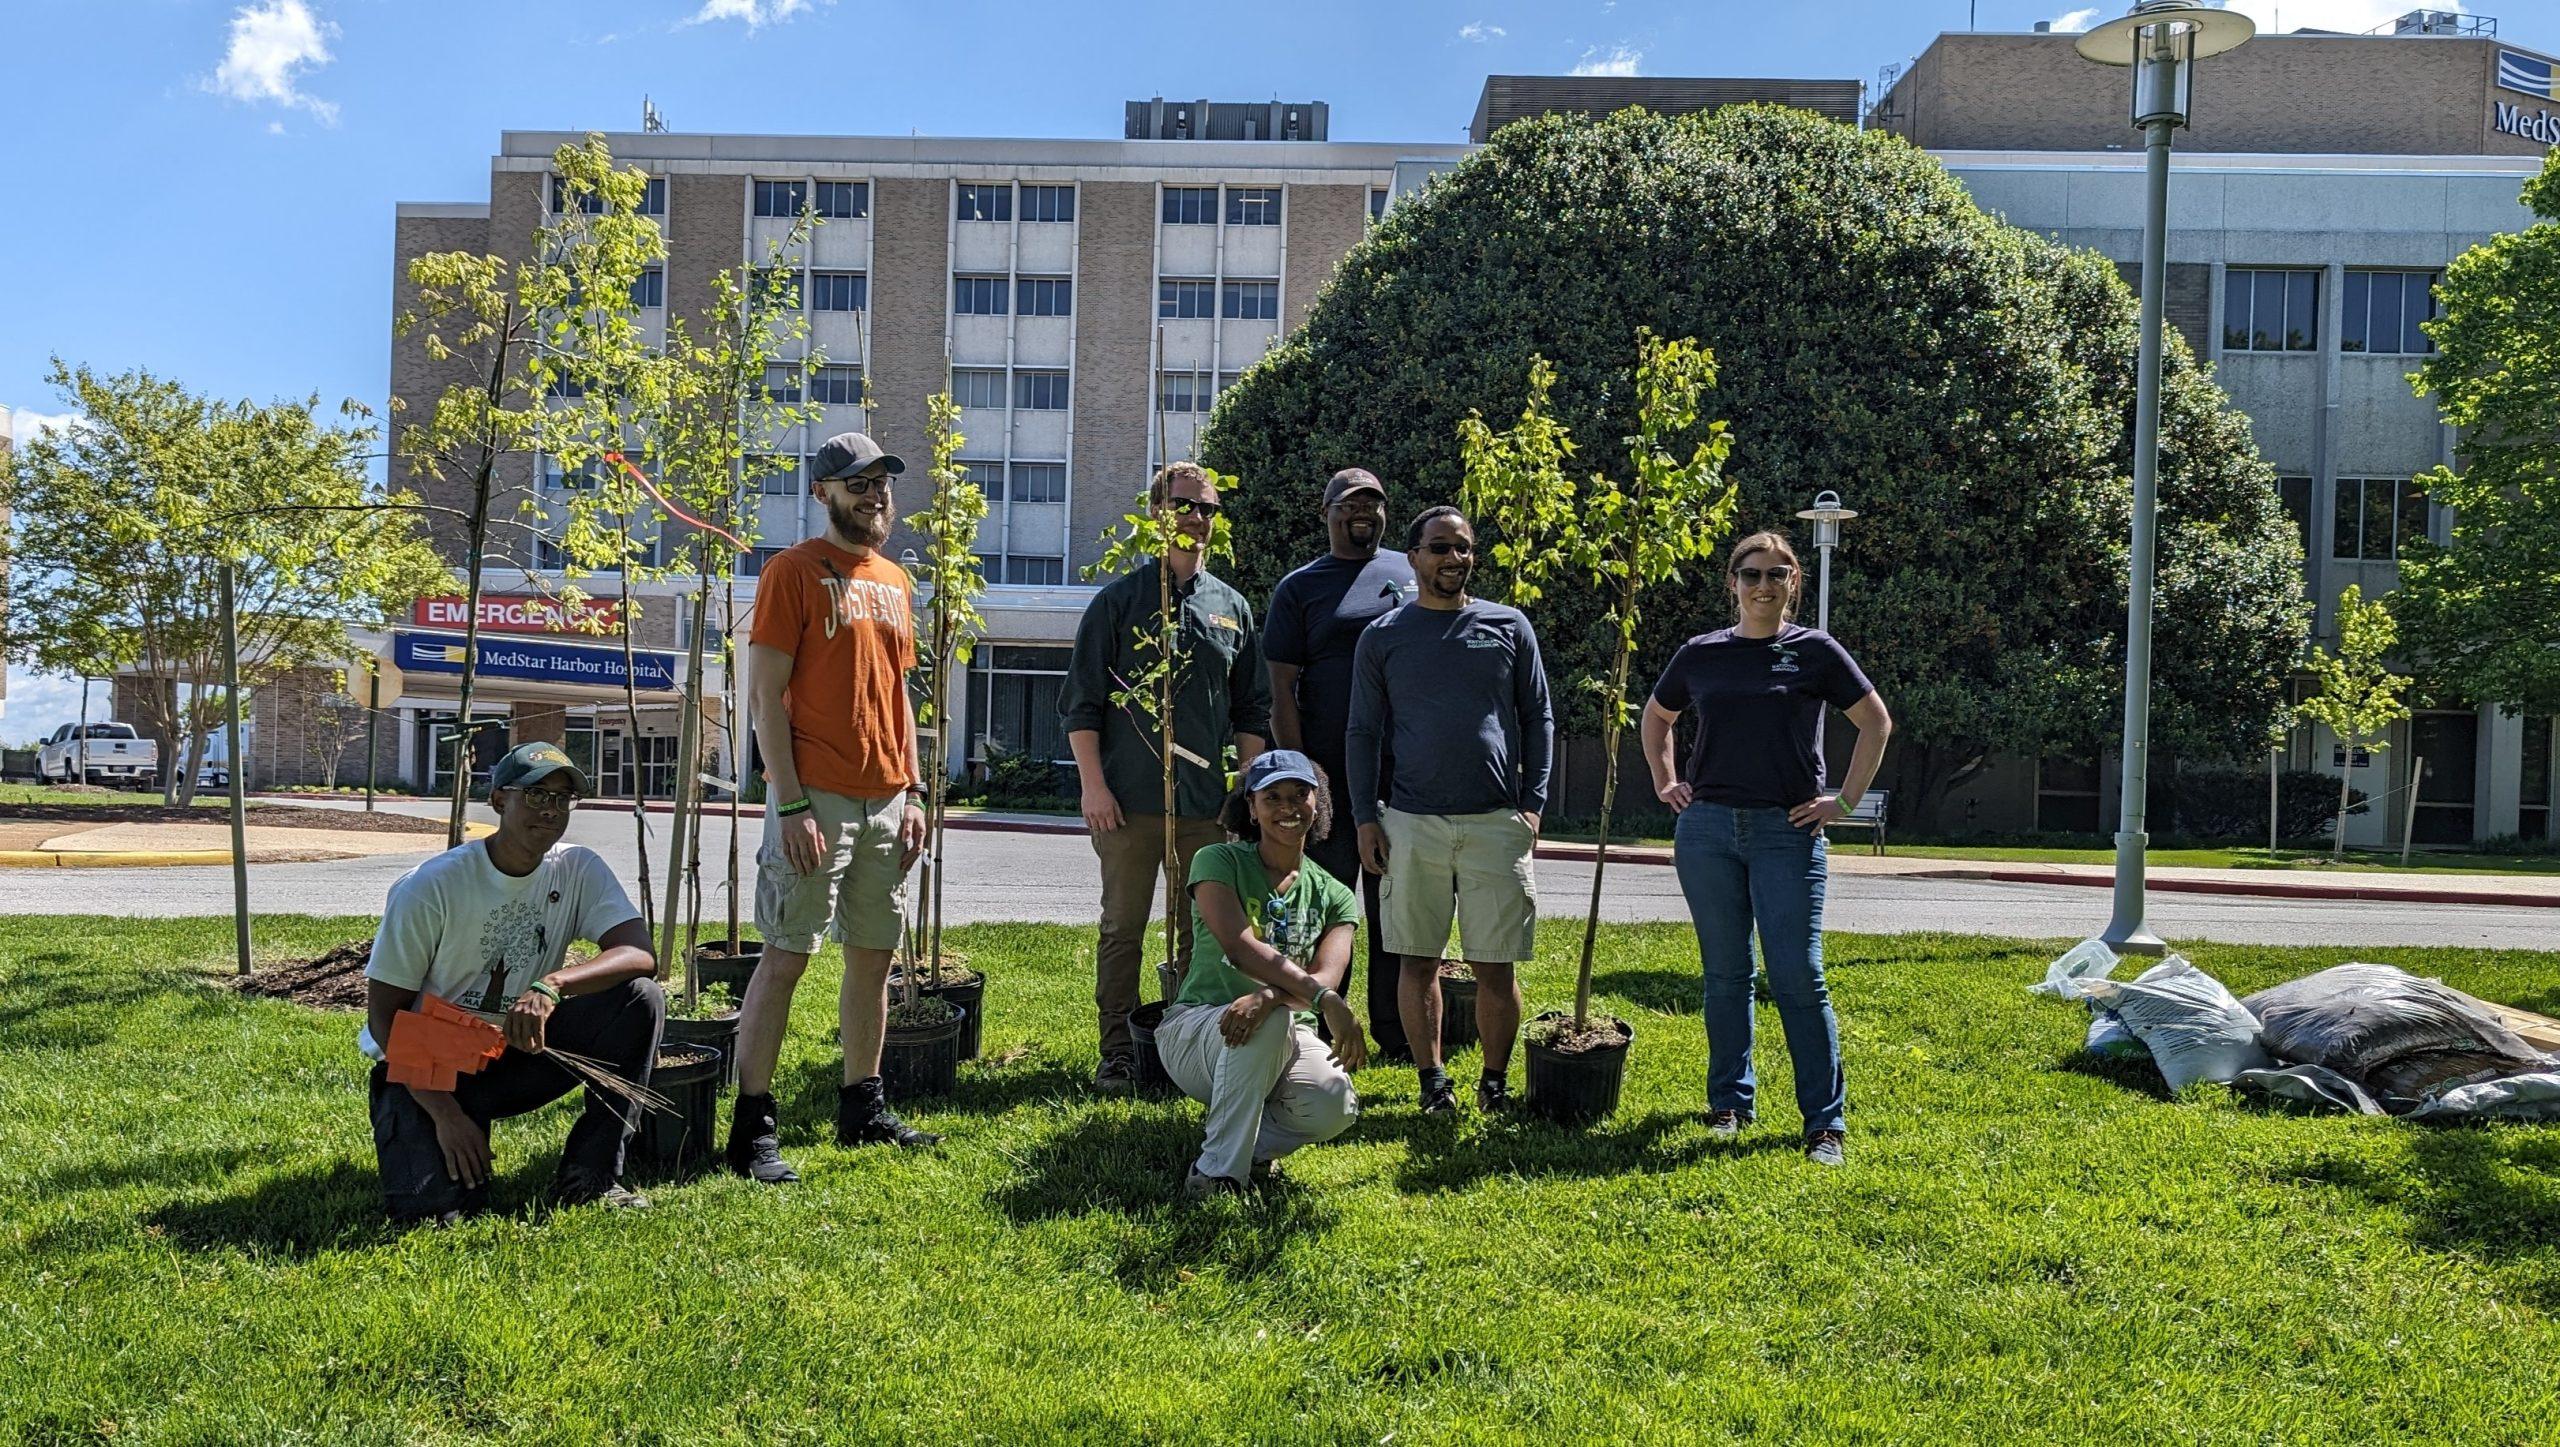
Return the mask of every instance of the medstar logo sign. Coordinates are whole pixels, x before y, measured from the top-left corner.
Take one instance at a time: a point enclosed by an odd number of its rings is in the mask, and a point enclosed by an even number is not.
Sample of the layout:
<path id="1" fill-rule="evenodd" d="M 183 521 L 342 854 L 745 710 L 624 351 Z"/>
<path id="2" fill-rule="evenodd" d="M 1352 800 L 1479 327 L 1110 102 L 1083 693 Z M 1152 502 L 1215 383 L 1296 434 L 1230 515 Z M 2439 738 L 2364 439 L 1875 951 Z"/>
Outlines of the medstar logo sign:
<path id="1" fill-rule="evenodd" d="M 2537 142 L 2547 146 L 2560 145 L 2560 116 L 2544 109 L 2528 113 L 2520 106 L 2497 101 L 2494 106 L 2493 126 L 2498 132 Z"/>

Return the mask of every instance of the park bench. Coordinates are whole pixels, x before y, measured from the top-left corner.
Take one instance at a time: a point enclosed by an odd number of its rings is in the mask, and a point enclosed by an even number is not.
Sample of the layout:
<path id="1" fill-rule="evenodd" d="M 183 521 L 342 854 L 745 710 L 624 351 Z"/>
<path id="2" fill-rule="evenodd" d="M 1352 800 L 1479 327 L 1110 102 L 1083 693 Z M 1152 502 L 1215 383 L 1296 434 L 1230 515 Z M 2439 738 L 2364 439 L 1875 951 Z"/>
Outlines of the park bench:
<path id="1" fill-rule="evenodd" d="M 1832 832 L 1855 827 L 1866 827 L 1872 832 L 1872 852 L 1878 855 L 1886 854 L 1887 848 L 1889 790 L 1869 789 L 1846 818 L 1828 827 Z"/>

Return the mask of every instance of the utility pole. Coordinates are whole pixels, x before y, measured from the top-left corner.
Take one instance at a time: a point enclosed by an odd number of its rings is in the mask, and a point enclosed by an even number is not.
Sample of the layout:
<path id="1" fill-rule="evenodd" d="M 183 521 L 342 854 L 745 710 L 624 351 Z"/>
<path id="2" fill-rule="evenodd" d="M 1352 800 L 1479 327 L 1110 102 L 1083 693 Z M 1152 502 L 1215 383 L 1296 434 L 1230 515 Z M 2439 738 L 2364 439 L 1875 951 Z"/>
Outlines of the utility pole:
<path id="1" fill-rule="evenodd" d="M 226 750 L 231 766 L 227 771 L 235 912 L 236 973 L 245 976 L 251 972 L 251 933 L 245 841 L 245 784 L 239 725 L 240 697 L 234 567 L 226 560 L 220 570 L 220 606 L 224 649 Z"/>

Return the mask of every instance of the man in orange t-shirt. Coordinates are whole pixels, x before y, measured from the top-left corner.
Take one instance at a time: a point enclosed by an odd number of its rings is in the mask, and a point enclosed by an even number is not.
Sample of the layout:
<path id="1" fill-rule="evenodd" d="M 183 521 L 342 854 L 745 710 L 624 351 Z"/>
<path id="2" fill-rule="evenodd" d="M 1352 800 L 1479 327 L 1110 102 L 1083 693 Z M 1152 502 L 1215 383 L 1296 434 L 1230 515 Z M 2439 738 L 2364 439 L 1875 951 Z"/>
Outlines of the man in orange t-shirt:
<path id="1" fill-rule="evenodd" d="M 794 989 L 822 935 L 843 945 L 847 965 L 839 1005 L 844 1068 L 837 1128 L 838 1144 L 932 1145 L 940 1137 L 908 1127 L 885 1104 L 879 1070 L 891 959 L 902 928 L 904 878 L 924 844 L 914 715 L 904 676 L 917 663 L 910 584 L 905 570 L 880 555 L 895 516 L 890 479 L 904 464 L 861 433 L 830 437 L 811 461 L 812 491 L 830 519 L 825 536 L 802 541 L 768 562 L 759 579 L 749 650 L 754 729 L 767 777 L 766 830 L 759 856 L 754 918 L 766 945 L 742 1004 L 738 1037 L 739 1089 L 726 1157 L 731 1170 L 770 1185 L 798 1179 L 780 1155 L 772 1079 Z"/>

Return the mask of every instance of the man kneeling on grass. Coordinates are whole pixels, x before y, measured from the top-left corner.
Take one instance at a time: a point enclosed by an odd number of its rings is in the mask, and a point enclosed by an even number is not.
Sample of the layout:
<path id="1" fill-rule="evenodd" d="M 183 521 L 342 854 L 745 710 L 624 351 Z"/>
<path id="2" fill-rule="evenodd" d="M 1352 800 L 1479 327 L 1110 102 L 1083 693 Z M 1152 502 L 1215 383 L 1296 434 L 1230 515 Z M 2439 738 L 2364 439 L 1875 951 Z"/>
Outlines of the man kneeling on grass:
<path id="1" fill-rule="evenodd" d="M 367 967 L 367 1021 L 359 1046 L 376 1061 L 370 1080 L 371 1116 L 386 1204 L 395 1220 L 448 1223 L 486 1209 L 493 1121 L 530 1112 L 570 1092 L 579 1079 L 543 1054 L 552 1046 L 594 1058 L 628 1081 L 646 1085 L 659 1043 L 666 1008 L 642 920 L 609 868 L 591 849 L 559 843 L 586 779 L 557 746 L 530 742 L 505 755 L 491 771 L 490 802 L 499 819 L 497 833 L 442 853 L 406 873 L 392 888 Z M 466 1009 L 504 1016 L 505 1052 L 475 1073 L 460 1075 L 450 1092 L 390 1083 L 383 1059 L 395 1017 L 424 993 Z M 568 1136 L 554 1191 L 558 1203 L 645 1207 L 647 1200 L 619 1183 L 626 1145 L 638 1111 L 589 1087 L 585 1109 Z M 594 940 L 602 949 L 592 960 L 562 968 L 572 939 Z"/>
<path id="2" fill-rule="evenodd" d="M 1267 1182 L 1277 1157 L 1341 1134 L 1358 1116 L 1349 1074 L 1367 1060 L 1364 1030 L 1340 988 L 1350 964 L 1358 899 L 1305 855 L 1308 841 L 1322 837 L 1331 823 L 1328 787 L 1319 769 L 1301 752 L 1277 749 L 1254 758 L 1221 820 L 1238 841 L 1206 846 L 1195 856 L 1189 876 L 1195 933 L 1191 966 L 1157 1036 L 1165 1071 L 1186 1094 L 1208 1104 L 1204 1149 L 1186 1178 L 1185 1195 L 1196 1199 L 1241 1191 L 1249 1180 Z M 1320 1013 L 1333 1036 L 1329 1048 L 1312 1026 Z"/>

